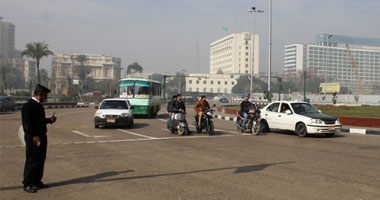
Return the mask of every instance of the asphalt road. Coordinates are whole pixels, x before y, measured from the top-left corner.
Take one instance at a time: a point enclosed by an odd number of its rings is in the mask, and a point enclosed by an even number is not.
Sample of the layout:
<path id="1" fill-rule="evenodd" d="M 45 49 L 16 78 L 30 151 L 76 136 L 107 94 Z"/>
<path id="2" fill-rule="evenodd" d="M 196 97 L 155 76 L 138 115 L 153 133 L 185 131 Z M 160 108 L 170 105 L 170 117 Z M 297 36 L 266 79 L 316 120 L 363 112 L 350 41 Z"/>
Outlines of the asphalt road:
<path id="1" fill-rule="evenodd" d="M 380 199 L 380 136 L 373 135 L 339 134 L 335 137 L 313 136 L 301 139 L 293 133 L 270 133 L 258 136 L 246 135 L 237 132 L 231 121 L 215 120 L 216 136 L 196 134 L 189 136 L 176 136 L 167 131 L 164 113 L 153 119 L 135 119 L 135 126 L 130 129 L 107 128 L 95 130 L 93 122 L 94 108 L 77 108 L 75 109 L 47 109 L 45 114 L 50 115 L 55 111 L 58 119 L 56 123 L 48 126 L 49 145 L 44 177 L 43 181 L 52 187 L 43 189 L 34 194 L 25 193 L 22 189 L 22 176 L 25 157 L 25 149 L 19 137 L 19 130 L 21 123 L 20 111 L 0 114 L 0 199 L 91 199 L 237 199 L 351 199 L 355 200 Z M 189 110 L 188 121 L 192 122 L 194 113 Z"/>

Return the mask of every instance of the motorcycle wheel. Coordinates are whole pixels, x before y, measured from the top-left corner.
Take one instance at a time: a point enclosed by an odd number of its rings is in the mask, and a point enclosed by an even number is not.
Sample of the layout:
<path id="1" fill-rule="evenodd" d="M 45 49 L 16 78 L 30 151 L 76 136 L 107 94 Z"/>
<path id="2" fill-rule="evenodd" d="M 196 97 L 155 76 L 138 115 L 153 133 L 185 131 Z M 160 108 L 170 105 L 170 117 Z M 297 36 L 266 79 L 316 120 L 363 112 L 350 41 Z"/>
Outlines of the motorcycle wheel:
<path id="1" fill-rule="evenodd" d="M 170 123 L 171 122 L 167 121 L 167 129 L 170 130 L 171 128 Z"/>
<path id="2" fill-rule="evenodd" d="M 256 123 L 252 128 L 252 133 L 255 135 L 259 135 L 261 131 L 260 122 L 256 122 Z"/>
<path id="3" fill-rule="evenodd" d="M 196 129 L 197 133 L 201 133 L 202 132 L 202 128 L 201 128 L 197 126 L 196 125 Z"/>
<path id="4" fill-rule="evenodd" d="M 210 134 L 210 136 L 214 134 L 214 126 L 213 122 L 209 122 L 209 123 L 206 128 L 207 131 L 206 131 L 209 136 Z"/>
<path id="5" fill-rule="evenodd" d="M 184 134 L 186 129 L 185 130 L 185 126 L 180 126 L 180 127 L 177 132 L 178 135 L 181 136 Z"/>

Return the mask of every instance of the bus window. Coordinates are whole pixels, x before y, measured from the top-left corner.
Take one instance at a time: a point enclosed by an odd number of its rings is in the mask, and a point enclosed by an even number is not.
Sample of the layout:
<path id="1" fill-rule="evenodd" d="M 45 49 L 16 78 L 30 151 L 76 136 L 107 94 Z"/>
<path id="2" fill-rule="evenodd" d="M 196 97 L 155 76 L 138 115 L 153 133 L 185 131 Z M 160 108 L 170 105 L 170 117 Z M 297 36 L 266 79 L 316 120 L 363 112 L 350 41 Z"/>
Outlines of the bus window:
<path id="1" fill-rule="evenodd" d="M 149 87 L 141 86 L 135 86 L 135 98 L 148 98 L 150 94 L 150 92 Z"/>

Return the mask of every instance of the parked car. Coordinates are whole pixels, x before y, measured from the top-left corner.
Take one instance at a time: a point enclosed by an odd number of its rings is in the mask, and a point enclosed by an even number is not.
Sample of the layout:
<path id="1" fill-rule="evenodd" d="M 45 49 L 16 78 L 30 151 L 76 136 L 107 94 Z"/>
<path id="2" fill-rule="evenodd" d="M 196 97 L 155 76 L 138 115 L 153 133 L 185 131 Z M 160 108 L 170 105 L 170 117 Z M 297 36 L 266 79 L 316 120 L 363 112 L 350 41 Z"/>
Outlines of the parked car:
<path id="1" fill-rule="evenodd" d="M 97 110 L 94 116 L 94 120 L 95 128 L 99 128 L 99 126 L 118 126 L 127 127 L 129 128 L 133 126 L 134 122 L 133 107 L 128 100 L 124 99 L 105 99 L 101 102 L 99 107 L 97 106 L 95 107 Z"/>
<path id="2" fill-rule="evenodd" d="M 305 137 L 309 134 L 320 134 L 322 133 L 328 136 L 333 136 L 337 133 L 341 132 L 342 125 L 336 117 L 331 116 L 323 114 L 317 109 L 309 103 L 305 102 L 300 102 L 281 101 L 275 102 L 269 104 L 261 110 L 261 116 L 262 118 L 260 122 L 263 130 L 275 129 L 295 131 L 296 134 L 301 137 Z"/>
<path id="3" fill-rule="evenodd" d="M 223 97 L 224 98 L 220 98 L 219 101 L 221 103 L 228 103 L 229 102 L 228 99 L 227 99 Z"/>
<path id="4" fill-rule="evenodd" d="M 0 111 L 3 112 L 9 110 L 13 110 L 13 111 L 17 110 L 17 106 L 16 101 L 12 98 L 8 96 L 0 96 Z"/>

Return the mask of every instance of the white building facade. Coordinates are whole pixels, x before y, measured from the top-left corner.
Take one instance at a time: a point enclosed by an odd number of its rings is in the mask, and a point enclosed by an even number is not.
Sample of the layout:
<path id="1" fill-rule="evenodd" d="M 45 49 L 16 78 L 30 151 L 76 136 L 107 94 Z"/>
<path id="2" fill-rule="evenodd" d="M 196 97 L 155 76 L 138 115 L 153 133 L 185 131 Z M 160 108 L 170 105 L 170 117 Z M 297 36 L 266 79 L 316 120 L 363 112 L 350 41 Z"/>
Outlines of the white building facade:
<path id="1" fill-rule="evenodd" d="M 74 59 L 77 55 L 84 55 L 89 59 L 85 64 L 91 68 L 91 73 L 86 77 L 90 77 L 96 81 L 105 80 L 119 80 L 121 75 L 121 58 L 116 57 L 111 55 L 93 54 L 73 53 L 75 54 L 55 54 L 52 61 L 52 74 L 55 79 L 55 87 L 59 90 L 65 87 L 65 82 L 67 78 L 74 79 L 78 79 L 78 77 L 74 76 L 73 69 L 75 65 L 81 64 Z"/>
<path id="2" fill-rule="evenodd" d="M 294 78 L 296 75 L 298 71 L 303 70 L 304 60 L 303 52 L 304 54 L 304 45 L 302 44 L 291 44 L 293 45 L 289 45 L 285 46 L 285 50 L 284 67 L 284 74 L 286 78 Z"/>
<path id="3" fill-rule="evenodd" d="M 225 94 L 231 94 L 232 89 L 237 83 L 238 78 L 240 78 L 240 74 L 202 74 L 198 73 L 200 74 L 189 74 L 189 75 L 186 79 L 186 92 L 206 93 Z"/>
<path id="4" fill-rule="evenodd" d="M 241 33 L 234 33 L 224 37 L 210 44 L 210 74 L 231 74 L 237 73 L 251 74 L 251 65 L 253 70 L 253 74 L 259 74 L 259 36 L 256 34 L 254 35 L 248 32 L 243 32 Z"/>

